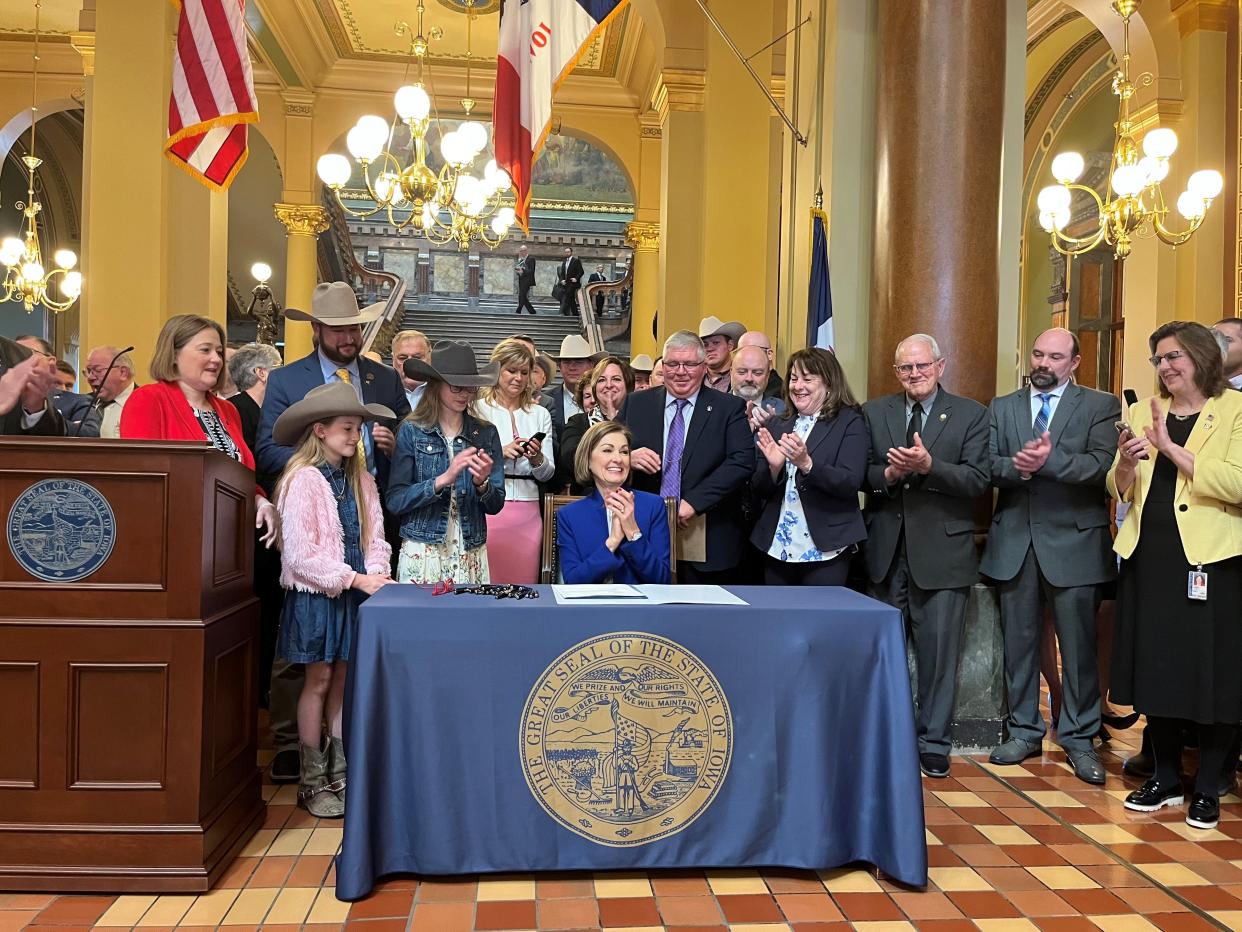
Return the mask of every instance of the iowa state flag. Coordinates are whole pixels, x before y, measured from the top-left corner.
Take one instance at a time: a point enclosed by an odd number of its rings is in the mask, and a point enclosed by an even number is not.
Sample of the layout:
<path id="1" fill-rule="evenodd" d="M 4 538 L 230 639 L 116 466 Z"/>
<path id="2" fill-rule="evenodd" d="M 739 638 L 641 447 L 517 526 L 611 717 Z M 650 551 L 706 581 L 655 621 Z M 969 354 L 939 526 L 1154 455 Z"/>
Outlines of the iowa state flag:
<path id="1" fill-rule="evenodd" d="M 493 119 L 496 162 L 509 173 L 517 193 L 516 214 L 524 230 L 529 228 L 531 167 L 550 129 L 553 96 L 586 47 L 628 0 L 504 0 L 501 15 Z"/>

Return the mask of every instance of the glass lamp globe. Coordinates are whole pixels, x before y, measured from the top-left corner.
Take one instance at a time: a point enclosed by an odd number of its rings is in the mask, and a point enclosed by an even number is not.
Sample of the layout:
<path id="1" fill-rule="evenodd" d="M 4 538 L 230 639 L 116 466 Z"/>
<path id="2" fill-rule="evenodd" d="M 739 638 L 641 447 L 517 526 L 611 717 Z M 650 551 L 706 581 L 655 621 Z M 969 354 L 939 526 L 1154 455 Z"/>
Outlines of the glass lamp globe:
<path id="1" fill-rule="evenodd" d="M 354 157 L 360 160 L 374 161 L 381 153 L 388 136 L 388 124 L 383 118 L 373 115 L 366 115 L 358 119 L 356 126 L 347 133 L 347 146 Z"/>
<path id="2" fill-rule="evenodd" d="M 1068 206 L 1053 210 L 1052 217 L 1053 226 L 1058 230 L 1064 229 L 1069 223 L 1071 219 L 1071 212 Z"/>
<path id="3" fill-rule="evenodd" d="M 1038 218 L 1039 224 L 1044 231 L 1050 233 L 1054 230 L 1053 216 L 1051 212 L 1045 211 L 1040 211 Z"/>
<path id="4" fill-rule="evenodd" d="M 1061 208 L 1069 208 L 1072 196 L 1070 190 L 1059 185 L 1052 185 L 1042 189 L 1037 198 L 1037 205 L 1040 211 L 1050 213 Z"/>
<path id="5" fill-rule="evenodd" d="M 22 278 L 29 282 L 37 282 L 43 279 L 45 272 L 44 266 L 37 262 L 29 262 L 22 265 L 20 271 Z"/>
<path id="6" fill-rule="evenodd" d="M 1177 150 L 1178 142 L 1175 132 L 1168 128 L 1160 128 L 1149 131 L 1143 138 L 1142 145 L 1144 154 L 1153 158 L 1162 159 L 1167 159 Z"/>
<path id="7" fill-rule="evenodd" d="M 516 218 L 515 210 L 511 207 L 506 206 L 501 208 L 497 211 L 496 218 L 500 220 L 507 227 L 512 226 Z"/>
<path id="8" fill-rule="evenodd" d="M 1177 208 L 1179 213 L 1188 220 L 1197 220 L 1205 215 L 1207 207 L 1205 200 L 1188 190 L 1180 195 L 1177 201 Z"/>
<path id="9" fill-rule="evenodd" d="M 1112 177 L 1112 186 L 1115 193 L 1120 196 L 1127 197 L 1132 196 L 1140 192 L 1144 187 L 1142 174 L 1137 165 L 1122 165 L 1115 170 Z"/>
<path id="10" fill-rule="evenodd" d="M 81 273 L 77 271 L 70 271 L 64 276 L 60 286 L 62 293 L 67 297 L 74 299 L 80 296 L 82 290 L 83 278 Z"/>
<path id="11" fill-rule="evenodd" d="M 487 132 L 484 126 L 476 121 L 467 121 L 458 128 L 458 135 L 464 142 L 472 158 L 484 149 L 487 143 Z"/>
<path id="12" fill-rule="evenodd" d="M 54 255 L 54 261 L 57 267 L 61 269 L 68 270 L 74 268 L 77 262 L 77 256 L 72 250 L 66 249 L 58 249 Z"/>
<path id="13" fill-rule="evenodd" d="M 25 248 L 24 242 L 20 239 L 16 237 L 6 237 L 0 245 L 0 262 L 7 266 L 11 266 L 15 264 L 22 258 Z"/>
<path id="14" fill-rule="evenodd" d="M 1206 201 L 1210 201 L 1219 195 L 1223 187 L 1223 177 L 1219 172 L 1212 170 L 1200 170 L 1191 175 L 1187 183 L 1187 191 Z"/>
<path id="15" fill-rule="evenodd" d="M 397 90 L 394 96 L 394 106 L 399 116 L 404 120 L 411 120 L 420 121 L 426 119 L 430 111 L 430 100 L 429 96 L 422 86 L 416 84 L 403 86 Z"/>
<path id="16" fill-rule="evenodd" d="M 1144 179 L 1145 186 L 1162 182 L 1169 172 L 1170 167 L 1168 159 L 1146 156 L 1138 161 L 1138 167 Z"/>
<path id="17" fill-rule="evenodd" d="M 269 264 L 262 262 L 255 262 L 251 267 L 250 271 L 253 278 L 260 283 L 265 283 L 269 281 L 272 275 L 272 270 Z"/>
<path id="18" fill-rule="evenodd" d="M 1061 153 L 1054 158 L 1051 167 L 1052 176 L 1061 184 L 1070 184 L 1076 182 L 1081 175 L 1085 167 L 1085 163 L 1082 155 L 1076 152 L 1070 151 Z"/>
<path id="19" fill-rule="evenodd" d="M 347 183 L 352 173 L 352 169 L 348 160 L 345 156 L 335 153 L 331 153 L 321 156 L 317 163 L 317 172 L 322 182 L 330 187 L 338 188 Z"/>
<path id="20" fill-rule="evenodd" d="M 508 227 L 501 220 L 498 215 L 491 220 L 491 228 L 494 234 L 498 236 L 505 236 L 508 231 Z"/>

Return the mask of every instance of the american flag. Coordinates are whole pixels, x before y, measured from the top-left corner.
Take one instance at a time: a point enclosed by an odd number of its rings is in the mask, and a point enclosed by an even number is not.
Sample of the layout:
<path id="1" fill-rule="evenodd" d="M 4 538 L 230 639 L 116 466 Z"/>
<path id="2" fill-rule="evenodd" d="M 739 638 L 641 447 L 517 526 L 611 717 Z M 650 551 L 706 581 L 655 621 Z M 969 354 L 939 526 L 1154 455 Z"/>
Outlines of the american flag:
<path id="1" fill-rule="evenodd" d="M 258 116 L 244 23 L 244 0 L 175 0 L 180 11 L 172 80 L 166 157 L 210 187 L 225 191 L 247 158 L 248 123 L 257 122 Z"/>

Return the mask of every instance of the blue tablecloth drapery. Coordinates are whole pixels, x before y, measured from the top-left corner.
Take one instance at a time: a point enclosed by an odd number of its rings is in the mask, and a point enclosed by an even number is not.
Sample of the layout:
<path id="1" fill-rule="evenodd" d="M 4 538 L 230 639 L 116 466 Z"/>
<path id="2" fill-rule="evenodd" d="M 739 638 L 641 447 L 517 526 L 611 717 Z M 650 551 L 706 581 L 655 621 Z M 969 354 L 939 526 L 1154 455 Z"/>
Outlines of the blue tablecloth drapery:
<path id="1" fill-rule="evenodd" d="M 547 586 L 539 598 L 521 601 L 470 595 L 435 595 L 408 585 L 385 587 L 362 606 L 347 683 L 345 735 L 349 771 L 343 848 L 337 860 L 337 897 L 348 901 L 366 896 L 379 876 L 392 873 L 441 875 L 504 872 L 784 866 L 817 870 L 865 860 L 907 885 L 925 885 L 927 866 L 921 787 L 902 622 L 898 611 L 843 588 L 732 587 L 747 606 L 558 606 Z"/>

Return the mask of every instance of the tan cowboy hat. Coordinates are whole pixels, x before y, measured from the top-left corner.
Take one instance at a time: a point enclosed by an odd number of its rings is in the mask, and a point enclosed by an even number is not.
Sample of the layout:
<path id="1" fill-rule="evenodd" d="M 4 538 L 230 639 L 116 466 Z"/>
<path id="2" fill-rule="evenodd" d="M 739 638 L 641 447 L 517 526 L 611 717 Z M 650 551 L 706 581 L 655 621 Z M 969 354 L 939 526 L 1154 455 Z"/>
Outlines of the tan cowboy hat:
<path id="1" fill-rule="evenodd" d="M 497 385 L 500 363 L 492 362 L 482 368 L 478 367 L 474 351 L 470 344 L 460 341 L 439 341 L 432 347 L 430 364 L 415 358 L 407 359 L 404 364 L 404 375 L 411 380 L 424 381 L 432 380 L 443 382 L 455 387 L 480 387 Z"/>
<path id="2" fill-rule="evenodd" d="M 593 350 L 587 340 L 577 334 L 568 334 L 562 341 L 559 354 L 553 357 L 558 360 L 592 360 L 599 356 L 604 355 Z"/>
<path id="3" fill-rule="evenodd" d="M 316 285 L 312 295 L 310 312 L 294 308 L 286 308 L 285 318 L 301 321 L 313 321 L 324 325 L 337 327 L 367 324 L 379 318 L 383 313 L 384 303 L 380 302 L 360 309 L 356 296 L 351 286 L 343 282 L 326 282 Z"/>
<path id="4" fill-rule="evenodd" d="M 652 372 L 654 368 L 654 362 L 648 354 L 639 354 L 631 359 L 629 364 L 631 369 L 635 371 L 648 374 Z"/>
<path id="5" fill-rule="evenodd" d="M 317 386 L 309 391 L 303 399 L 291 405 L 282 412 L 274 424 L 272 435 L 276 443 L 285 446 L 294 446 L 300 441 L 311 424 L 337 416 L 358 416 L 365 420 L 392 419 L 397 415 L 388 407 L 375 403 L 363 405 L 359 402 L 354 387 L 344 382 L 333 382 Z"/>
<path id="6" fill-rule="evenodd" d="M 725 336 L 736 343 L 747 330 L 742 323 L 735 321 L 724 323 L 714 316 L 709 316 L 700 321 L 698 332 L 699 338 L 704 339 L 714 336 Z"/>

